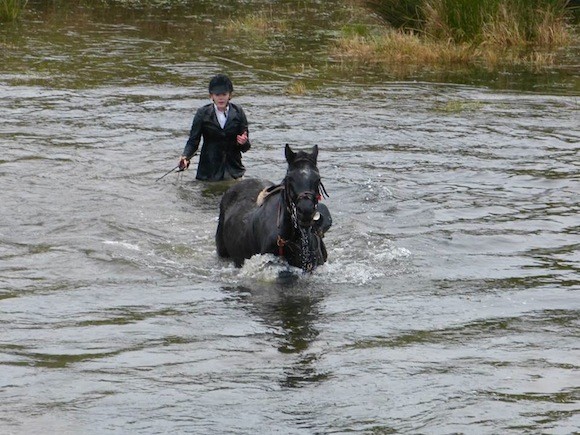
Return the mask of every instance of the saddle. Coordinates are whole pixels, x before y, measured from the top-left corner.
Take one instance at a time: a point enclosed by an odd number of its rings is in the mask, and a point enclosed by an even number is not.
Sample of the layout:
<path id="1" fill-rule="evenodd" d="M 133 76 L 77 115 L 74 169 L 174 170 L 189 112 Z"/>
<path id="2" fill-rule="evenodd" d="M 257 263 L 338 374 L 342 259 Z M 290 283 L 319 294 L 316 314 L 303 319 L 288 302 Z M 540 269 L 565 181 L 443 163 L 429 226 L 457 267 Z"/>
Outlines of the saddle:
<path id="1" fill-rule="evenodd" d="M 256 201 L 256 206 L 261 207 L 268 198 L 272 195 L 284 189 L 284 186 L 281 184 L 277 185 L 273 185 L 263 189 L 258 195 Z"/>

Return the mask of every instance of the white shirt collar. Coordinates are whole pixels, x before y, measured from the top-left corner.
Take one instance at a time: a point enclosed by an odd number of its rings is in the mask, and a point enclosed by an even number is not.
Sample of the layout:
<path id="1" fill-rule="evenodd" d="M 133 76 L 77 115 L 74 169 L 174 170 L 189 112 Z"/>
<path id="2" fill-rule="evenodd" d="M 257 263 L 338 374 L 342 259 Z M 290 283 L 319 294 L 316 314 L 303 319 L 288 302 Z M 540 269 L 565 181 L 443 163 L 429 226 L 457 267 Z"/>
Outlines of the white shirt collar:
<path id="1" fill-rule="evenodd" d="M 219 123 L 222 129 L 223 129 L 227 120 L 228 115 L 229 113 L 230 107 L 229 103 L 226 107 L 226 108 L 225 112 L 220 112 L 214 102 L 214 109 Z"/>

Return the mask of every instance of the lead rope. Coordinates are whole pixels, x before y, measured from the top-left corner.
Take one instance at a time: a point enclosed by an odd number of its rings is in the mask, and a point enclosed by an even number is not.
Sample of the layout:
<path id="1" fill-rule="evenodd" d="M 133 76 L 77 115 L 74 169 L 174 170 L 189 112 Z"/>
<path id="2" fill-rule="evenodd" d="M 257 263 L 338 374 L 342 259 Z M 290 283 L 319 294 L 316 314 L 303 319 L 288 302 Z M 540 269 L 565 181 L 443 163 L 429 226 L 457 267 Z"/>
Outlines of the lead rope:
<path id="1" fill-rule="evenodd" d="M 300 227 L 299 231 L 301 232 L 301 252 L 302 268 L 303 272 L 312 272 L 314 266 L 314 262 L 313 260 L 314 256 L 314 252 L 310 250 L 309 242 L 312 228 L 310 227 L 304 229 Z"/>

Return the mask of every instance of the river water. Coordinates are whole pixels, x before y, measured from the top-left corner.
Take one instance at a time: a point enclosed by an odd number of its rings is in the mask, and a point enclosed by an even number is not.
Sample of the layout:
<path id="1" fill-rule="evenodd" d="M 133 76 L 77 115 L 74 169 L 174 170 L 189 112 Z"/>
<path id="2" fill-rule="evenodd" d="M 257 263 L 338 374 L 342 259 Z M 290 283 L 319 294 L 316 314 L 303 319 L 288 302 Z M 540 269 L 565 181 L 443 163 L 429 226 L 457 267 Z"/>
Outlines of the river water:
<path id="1" fill-rule="evenodd" d="M 339 77 L 333 80 L 302 69 L 301 77 L 317 85 L 303 96 L 285 94 L 293 70 L 252 46 L 247 60 L 209 53 L 209 47 L 189 55 L 169 29 L 184 29 L 185 17 L 140 20 L 132 15 L 51 14 L 50 10 L 32 16 L 22 29 L 3 29 L 5 63 L 0 70 L 0 382 L 0 432 L 9 434 L 196 433 L 291 433 L 571 434 L 580 431 L 579 101 L 571 80 L 528 92 L 493 85 L 381 80 Z M 270 256 L 254 257 L 240 270 L 216 256 L 214 241 L 220 195 L 228 185 L 195 182 L 195 170 L 154 181 L 177 163 L 195 109 L 206 102 L 205 85 L 211 75 L 222 70 L 232 75 L 237 92 L 234 100 L 243 106 L 249 118 L 253 147 L 244 157 L 248 176 L 280 181 L 285 174 L 284 143 L 303 149 L 319 144 L 319 165 L 335 224 L 325 237 L 330 260 L 312 275 L 281 283 L 276 276 L 285 267 Z M 301 38 L 293 39 L 296 58 L 317 57 L 315 50 L 300 54 Z M 193 26 L 188 35 L 204 39 Z"/>

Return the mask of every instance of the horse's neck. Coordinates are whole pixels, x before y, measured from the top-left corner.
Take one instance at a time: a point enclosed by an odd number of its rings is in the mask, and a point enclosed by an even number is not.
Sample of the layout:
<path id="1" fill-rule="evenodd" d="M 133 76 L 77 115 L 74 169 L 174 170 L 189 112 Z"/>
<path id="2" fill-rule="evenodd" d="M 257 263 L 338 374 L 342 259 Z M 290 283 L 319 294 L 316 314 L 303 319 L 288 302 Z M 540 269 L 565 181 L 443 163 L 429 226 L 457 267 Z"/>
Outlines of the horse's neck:
<path id="1" fill-rule="evenodd" d="M 286 240 L 296 237 L 296 233 L 292 216 L 287 200 L 284 190 L 279 193 L 278 210 L 278 221 L 277 223 L 279 236 Z"/>

